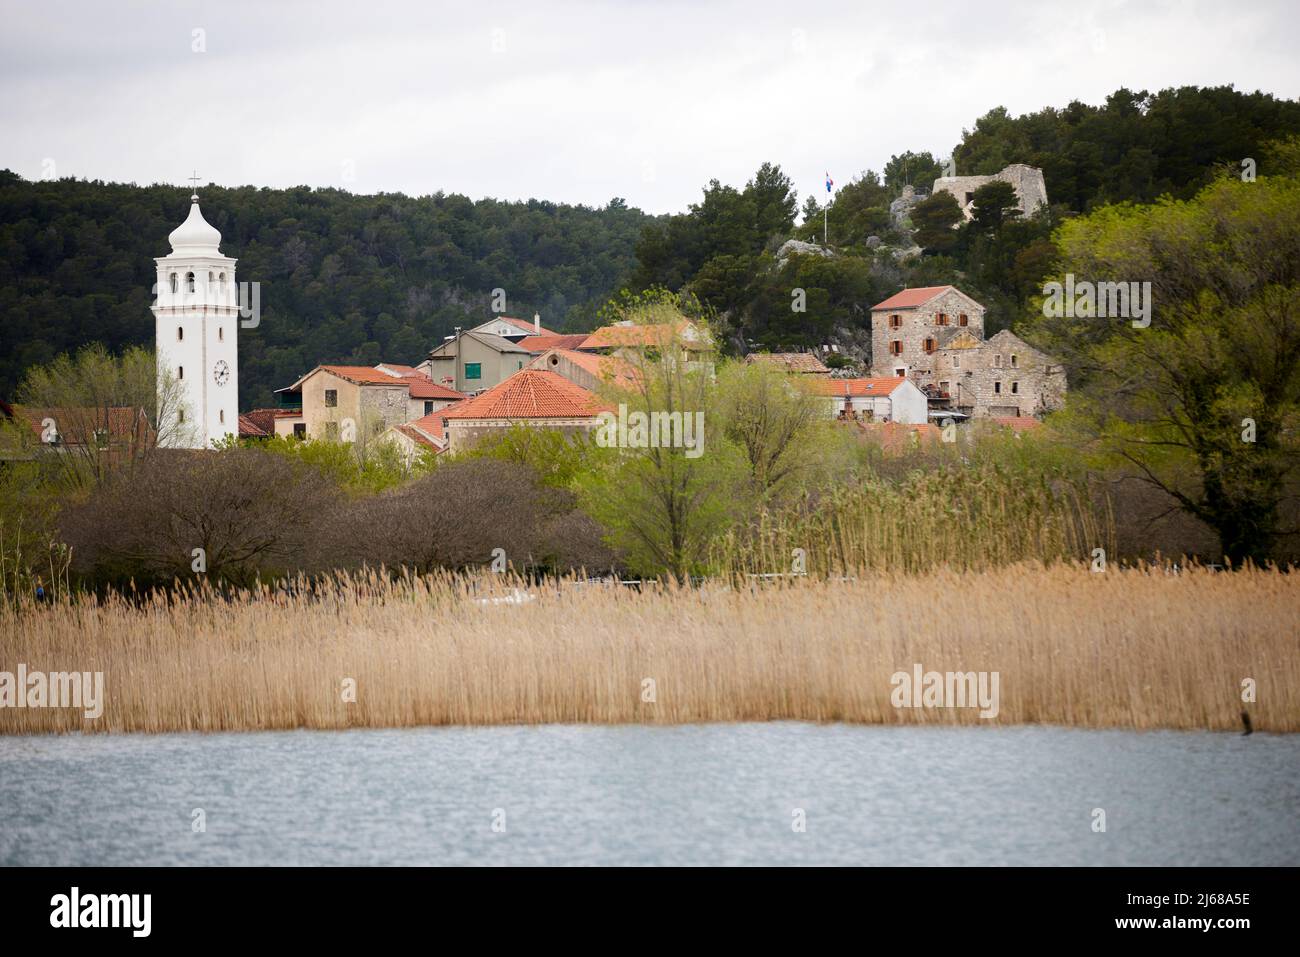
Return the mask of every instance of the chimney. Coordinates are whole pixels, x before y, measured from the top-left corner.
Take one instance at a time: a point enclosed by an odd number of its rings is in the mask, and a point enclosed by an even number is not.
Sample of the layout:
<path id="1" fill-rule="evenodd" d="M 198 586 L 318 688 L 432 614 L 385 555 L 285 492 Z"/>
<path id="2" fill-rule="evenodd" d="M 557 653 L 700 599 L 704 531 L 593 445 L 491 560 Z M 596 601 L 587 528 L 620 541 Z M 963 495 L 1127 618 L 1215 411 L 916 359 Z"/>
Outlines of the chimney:
<path id="1" fill-rule="evenodd" d="M 541 335 L 540 319 L 540 314 L 535 312 L 534 319 L 534 335 Z"/>

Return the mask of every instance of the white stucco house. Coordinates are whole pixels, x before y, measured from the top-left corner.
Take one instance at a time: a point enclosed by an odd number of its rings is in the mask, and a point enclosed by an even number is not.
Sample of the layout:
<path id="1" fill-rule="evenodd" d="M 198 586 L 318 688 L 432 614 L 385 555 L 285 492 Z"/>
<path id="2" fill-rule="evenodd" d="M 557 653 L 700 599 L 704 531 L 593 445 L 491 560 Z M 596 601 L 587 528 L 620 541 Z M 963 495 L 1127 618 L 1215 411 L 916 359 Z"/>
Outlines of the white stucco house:
<path id="1" fill-rule="evenodd" d="M 903 377 L 852 379 L 818 378 L 808 384 L 816 393 L 828 399 L 828 413 L 834 418 L 852 418 L 867 421 L 924 424 L 928 421 L 928 404 L 926 396 L 914 383 Z"/>

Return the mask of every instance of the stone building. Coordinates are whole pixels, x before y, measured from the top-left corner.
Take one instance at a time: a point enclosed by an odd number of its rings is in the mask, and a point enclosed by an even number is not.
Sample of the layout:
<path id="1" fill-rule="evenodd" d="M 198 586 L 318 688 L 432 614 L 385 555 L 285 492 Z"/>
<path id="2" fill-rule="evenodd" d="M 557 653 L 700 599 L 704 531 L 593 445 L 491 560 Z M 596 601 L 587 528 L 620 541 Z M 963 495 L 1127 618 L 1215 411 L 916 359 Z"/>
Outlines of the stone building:
<path id="1" fill-rule="evenodd" d="M 878 378 L 907 377 L 920 387 L 932 383 L 936 354 L 956 335 L 966 332 L 982 341 L 985 307 L 952 285 L 905 289 L 872 307 L 872 376 Z"/>
<path id="2" fill-rule="evenodd" d="M 957 176 L 936 178 L 932 193 L 947 192 L 954 196 L 967 220 L 972 219 L 974 210 L 973 198 L 976 190 L 990 182 L 1001 181 L 1011 184 L 1015 190 L 1021 213 L 1026 216 L 1031 215 L 1037 207 L 1048 203 L 1045 182 L 1041 169 L 1022 164 L 1011 164 L 995 174 L 987 176 Z"/>
<path id="3" fill-rule="evenodd" d="M 1066 378 L 1061 365 L 1008 330 L 1004 330 L 984 341 L 969 335 L 955 337 L 937 356 L 933 392 L 938 405 L 975 417 L 1032 417 L 1061 407 L 1066 389 Z"/>
<path id="4" fill-rule="evenodd" d="M 1067 388 L 1062 365 L 1006 330 L 984 339 L 984 307 L 953 286 L 907 288 L 872 308 L 873 377 L 904 376 L 929 395 L 931 410 L 950 410 L 974 417 L 1035 417 L 1060 406 Z"/>

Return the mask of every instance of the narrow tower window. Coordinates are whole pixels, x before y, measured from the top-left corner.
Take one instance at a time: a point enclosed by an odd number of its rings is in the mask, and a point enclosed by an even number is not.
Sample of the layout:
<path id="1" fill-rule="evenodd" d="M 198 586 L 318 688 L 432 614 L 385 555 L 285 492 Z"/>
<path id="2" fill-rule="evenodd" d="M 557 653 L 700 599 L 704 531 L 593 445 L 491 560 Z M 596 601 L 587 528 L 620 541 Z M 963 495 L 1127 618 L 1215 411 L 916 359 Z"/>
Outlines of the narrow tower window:
<path id="1" fill-rule="evenodd" d="M 224 327 L 218 327 L 218 341 L 224 341 Z"/>
<path id="2" fill-rule="evenodd" d="M 184 371 L 183 366 L 178 366 L 178 377 L 177 375 L 178 380 L 183 380 L 184 376 Z"/>
<path id="3" fill-rule="evenodd" d="M 184 332 L 183 327 L 177 327 L 177 340 L 182 341 L 184 337 Z"/>
<path id="4" fill-rule="evenodd" d="M 175 294 L 178 290 L 178 277 L 176 273 L 172 273 L 170 276 L 170 291 Z"/>
<path id="5" fill-rule="evenodd" d="M 193 272 L 187 272 L 186 281 L 187 292 L 192 293 L 196 292 L 195 275 Z"/>

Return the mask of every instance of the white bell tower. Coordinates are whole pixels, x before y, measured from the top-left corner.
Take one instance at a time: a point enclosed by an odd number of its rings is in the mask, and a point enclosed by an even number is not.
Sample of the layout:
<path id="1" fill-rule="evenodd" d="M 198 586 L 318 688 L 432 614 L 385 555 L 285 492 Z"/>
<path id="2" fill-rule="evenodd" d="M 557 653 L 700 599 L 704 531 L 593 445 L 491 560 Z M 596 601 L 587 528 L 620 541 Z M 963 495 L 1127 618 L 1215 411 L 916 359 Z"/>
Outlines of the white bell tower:
<path id="1" fill-rule="evenodd" d="M 169 235 L 172 253 L 157 259 L 157 293 L 152 311 L 156 318 L 156 351 L 159 377 L 160 443 L 168 447 L 205 449 L 230 434 L 238 435 L 238 389 L 237 336 L 240 319 L 234 260 L 219 253 L 220 233 L 202 217 L 195 193 L 187 219 Z M 175 382 L 171 402 L 164 402 L 164 386 L 168 376 Z"/>

